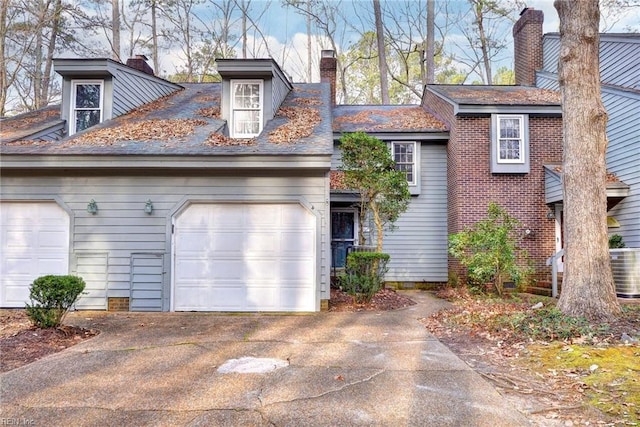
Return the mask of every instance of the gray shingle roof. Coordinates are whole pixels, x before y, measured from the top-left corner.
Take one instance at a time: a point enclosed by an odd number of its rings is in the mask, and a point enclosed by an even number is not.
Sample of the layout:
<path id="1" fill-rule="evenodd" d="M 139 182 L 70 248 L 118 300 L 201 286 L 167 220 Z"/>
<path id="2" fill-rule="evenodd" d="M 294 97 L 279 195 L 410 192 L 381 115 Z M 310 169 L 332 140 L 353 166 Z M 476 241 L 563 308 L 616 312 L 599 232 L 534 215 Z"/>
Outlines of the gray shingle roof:
<path id="1" fill-rule="evenodd" d="M 448 130 L 446 125 L 420 106 L 414 105 L 345 105 L 333 107 L 333 127 L 335 132 L 354 132 L 358 131 L 367 132 L 440 132 Z"/>
<path id="2" fill-rule="evenodd" d="M 278 115 L 266 124 L 260 136 L 251 141 L 227 139 L 222 135 L 227 121 L 219 119 L 221 83 L 204 84 L 183 84 L 185 89 L 141 107 L 127 114 L 58 141 L 24 141 L 2 143 L 2 154 L 43 154 L 70 155 L 85 154 L 108 155 L 219 155 L 256 154 L 278 155 L 289 154 L 311 155 L 316 154 L 332 154 L 332 143 L 330 90 L 328 84 L 310 84 L 296 85 L 282 104 L 296 114 L 316 111 L 318 120 L 314 123 L 307 119 L 304 123 L 308 136 L 293 126 L 281 128 L 296 121 Z"/>

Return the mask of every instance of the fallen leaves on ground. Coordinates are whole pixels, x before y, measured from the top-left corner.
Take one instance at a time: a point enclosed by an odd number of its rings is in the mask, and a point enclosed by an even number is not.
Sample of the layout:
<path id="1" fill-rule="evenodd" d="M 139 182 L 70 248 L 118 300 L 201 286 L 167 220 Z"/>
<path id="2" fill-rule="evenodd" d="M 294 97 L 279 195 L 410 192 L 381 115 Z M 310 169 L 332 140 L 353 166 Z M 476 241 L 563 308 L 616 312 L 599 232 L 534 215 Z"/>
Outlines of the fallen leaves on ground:
<path id="1" fill-rule="evenodd" d="M 490 382 L 537 426 L 618 425 L 636 425 L 639 419 L 637 396 L 629 398 L 628 393 L 638 395 L 638 379 L 630 383 L 619 382 L 620 377 L 636 378 L 638 373 L 627 370 L 628 366 L 617 363 L 606 365 L 594 356 L 603 348 L 628 360 L 630 350 L 635 359 L 631 363 L 639 363 L 640 349 L 637 343 L 631 347 L 620 342 L 621 333 L 640 334 L 639 309 L 625 310 L 625 315 L 605 328 L 593 327 L 593 336 L 577 336 L 566 340 L 544 341 L 530 339 L 522 330 L 508 328 L 498 319 L 529 312 L 538 298 L 526 295 L 520 300 L 515 299 L 499 301 L 476 297 L 450 288 L 440 294 L 455 303 L 451 309 L 441 311 L 426 319 L 422 319 L 428 330 L 457 355 Z M 579 365 L 568 366 L 564 361 L 572 352 Z M 545 298 L 544 307 L 555 304 L 555 300 Z M 605 379 L 597 381 L 597 376 L 603 374 Z M 621 369 L 617 376 L 610 373 Z M 627 387 L 626 394 L 620 387 Z M 594 381 L 600 385 L 593 387 Z"/>
<path id="2" fill-rule="evenodd" d="M 338 289 L 332 288 L 329 303 L 329 311 L 349 311 L 353 312 L 358 311 L 387 311 L 410 306 L 416 304 L 413 300 L 396 292 L 395 290 L 386 288 L 381 290 L 373 296 L 369 303 L 357 303 L 354 297 Z"/>

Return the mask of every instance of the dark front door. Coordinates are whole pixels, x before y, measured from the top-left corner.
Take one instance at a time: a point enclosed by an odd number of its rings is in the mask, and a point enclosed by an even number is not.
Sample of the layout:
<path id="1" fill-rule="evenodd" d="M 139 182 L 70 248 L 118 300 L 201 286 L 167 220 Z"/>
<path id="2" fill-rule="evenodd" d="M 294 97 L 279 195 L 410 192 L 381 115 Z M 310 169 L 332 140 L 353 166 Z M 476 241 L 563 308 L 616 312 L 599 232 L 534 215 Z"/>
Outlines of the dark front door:
<path id="1" fill-rule="evenodd" d="M 331 214 L 332 256 L 332 266 L 335 268 L 344 268 L 346 260 L 347 248 L 356 244 L 356 212 L 353 210 L 332 210 Z"/>

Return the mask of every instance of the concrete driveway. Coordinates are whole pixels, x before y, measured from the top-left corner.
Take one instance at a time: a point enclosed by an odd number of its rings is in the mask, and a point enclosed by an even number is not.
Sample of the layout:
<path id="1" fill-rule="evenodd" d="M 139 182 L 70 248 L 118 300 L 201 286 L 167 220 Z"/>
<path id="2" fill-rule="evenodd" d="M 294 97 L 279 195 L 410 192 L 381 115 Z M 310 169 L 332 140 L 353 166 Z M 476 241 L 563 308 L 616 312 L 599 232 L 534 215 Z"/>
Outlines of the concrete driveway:
<path id="1" fill-rule="evenodd" d="M 485 381 L 425 330 L 418 320 L 441 308 L 444 303 L 421 291 L 410 291 L 407 295 L 419 303 L 414 307 L 383 313 L 320 313 L 309 315 L 221 315 L 206 313 L 71 313 L 66 323 L 101 329 L 102 333 L 97 337 L 34 363 L 1 375 L 0 410 L 2 424 L 36 425 L 113 426 L 131 425 L 242 426 L 353 426 L 360 425 L 403 426 L 528 426 L 527 419 L 510 405 Z"/>

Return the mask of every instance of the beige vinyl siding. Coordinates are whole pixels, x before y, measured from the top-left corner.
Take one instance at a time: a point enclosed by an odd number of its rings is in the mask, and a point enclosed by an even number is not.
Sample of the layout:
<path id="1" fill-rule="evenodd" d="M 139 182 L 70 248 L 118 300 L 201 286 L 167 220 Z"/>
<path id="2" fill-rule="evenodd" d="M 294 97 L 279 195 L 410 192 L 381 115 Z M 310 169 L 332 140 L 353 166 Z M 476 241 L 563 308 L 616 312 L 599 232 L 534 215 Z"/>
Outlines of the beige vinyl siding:
<path id="1" fill-rule="evenodd" d="M 131 292 L 131 256 L 135 253 L 149 253 L 164 254 L 165 272 L 170 272 L 171 232 L 171 215 L 188 200 L 199 201 L 244 201 L 257 203 L 271 201 L 294 200 L 302 195 L 319 219 L 322 229 L 318 228 L 320 260 L 319 258 L 321 299 L 328 299 L 329 293 L 327 228 L 328 201 L 324 170 L 300 176 L 273 177 L 266 172 L 259 176 L 154 176 L 148 175 L 126 176 L 87 176 L 78 174 L 72 177 L 50 176 L 17 177 L 15 172 L 4 175 L 1 190 L 1 199 L 39 200 L 57 197 L 72 211 L 71 259 L 75 259 L 87 253 L 107 253 L 107 297 L 129 297 Z M 162 309 L 167 310 L 169 306 L 170 284 L 170 274 L 164 274 Z M 92 198 L 98 204 L 98 212 L 95 216 L 86 211 L 87 205 Z M 149 198 L 155 207 L 151 216 L 144 212 L 145 203 Z"/>
<path id="2" fill-rule="evenodd" d="M 448 277 L 447 270 L 447 187 L 446 168 L 447 160 L 446 145 L 423 144 L 421 146 L 421 163 L 420 168 L 422 189 L 419 196 L 412 198 L 409 208 L 398 220 L 393 231 L 385 235 L 384 251 L 390 254 L 391 259 L 386 277 L 386 281 L 413 282 L 446 282 Z"/>

